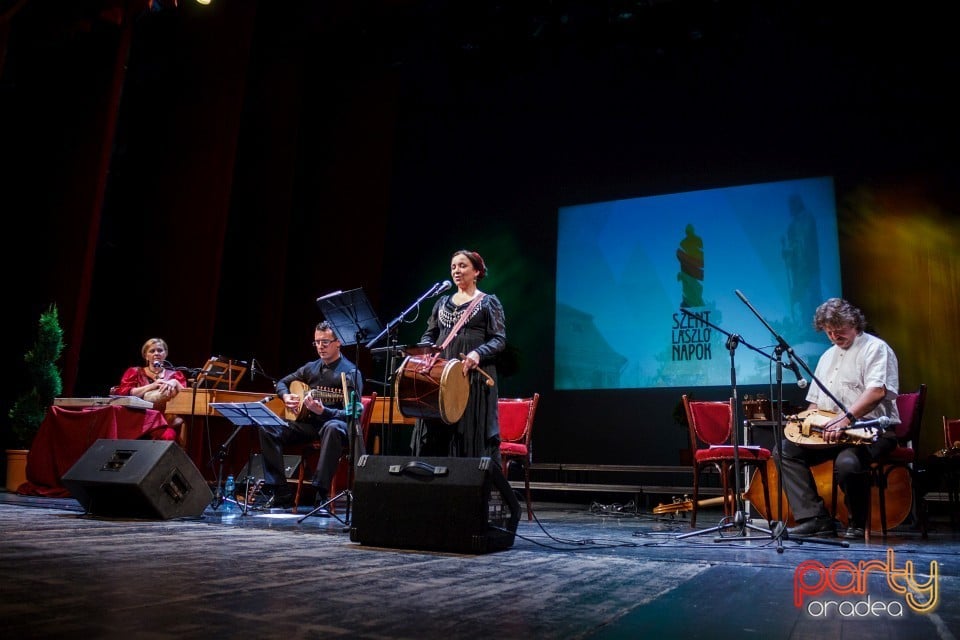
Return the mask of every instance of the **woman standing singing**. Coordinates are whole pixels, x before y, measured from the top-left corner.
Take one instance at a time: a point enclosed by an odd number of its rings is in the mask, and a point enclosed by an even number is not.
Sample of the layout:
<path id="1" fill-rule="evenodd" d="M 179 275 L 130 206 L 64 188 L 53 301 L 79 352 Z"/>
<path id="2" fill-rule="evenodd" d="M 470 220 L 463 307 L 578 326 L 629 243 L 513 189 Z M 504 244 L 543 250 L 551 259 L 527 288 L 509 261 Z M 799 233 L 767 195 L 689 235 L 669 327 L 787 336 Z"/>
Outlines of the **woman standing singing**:
<path id="1" fill-rule="evenodd" d="M 483 293 L 477 286 L 488 272 L 480 253 L 462 248 L 453 254 L 450 267 L 452 279 L 458 289 L 455 293 L 437 298 L 420 342 L 442 348 L 437 356 L 446 359 L 459 359 L 463 360 L 462 373 L 469 383 L 469 395 L 462 418 L 450 425 L 439 419 L 418 418 L 414 427 L 411 442 L 411 452 L 416 456 L 489 457 L 500 464 L 497 374 L 496 358 L 506 347 L 505 317 L 501 302 L 495 295 Z"/>

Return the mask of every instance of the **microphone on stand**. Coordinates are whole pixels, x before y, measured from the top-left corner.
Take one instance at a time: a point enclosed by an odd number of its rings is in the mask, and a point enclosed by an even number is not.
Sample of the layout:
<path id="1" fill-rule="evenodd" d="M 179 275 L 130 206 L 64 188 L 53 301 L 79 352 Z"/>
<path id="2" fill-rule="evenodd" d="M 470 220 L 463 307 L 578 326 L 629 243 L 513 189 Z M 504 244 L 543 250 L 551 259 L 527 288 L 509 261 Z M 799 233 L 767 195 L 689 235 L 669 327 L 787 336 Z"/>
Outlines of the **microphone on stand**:
<path id="1" fill-rule="evenodd" d="M 256 367 L 256 363 L 257 365 L 255 358 L 252 358 L 250 364 L 250 377 L 251 381 L 255 381 Z"/>
<path id="2" fill-rule="evenodd" d="M 791 360 L 787 363 L 783 363 L 785 367 L 790 370 L 794 373 L 797 379 L 797 385 L 800 389 L 804 389 L 808 386 L 808 382 L 801 376 L 798 365 L 795 361 Z"/>
<path id="3" fill-rule="evenodd" d="M 434 296 L 439 295 L 450 289 L 453 285 L 450 280 L 445 280 L 436 284 L 431 288 L 432 293 L 429 295 Z"/>
<path id="4" fill-rule="evenodd" d="M 862 421 L 854 421 L 848 428 L 864 429 L 868 430 L 885 429 L 891 424 L 891 419 L 887 416 L 881 416 L 874 419 Z"/>

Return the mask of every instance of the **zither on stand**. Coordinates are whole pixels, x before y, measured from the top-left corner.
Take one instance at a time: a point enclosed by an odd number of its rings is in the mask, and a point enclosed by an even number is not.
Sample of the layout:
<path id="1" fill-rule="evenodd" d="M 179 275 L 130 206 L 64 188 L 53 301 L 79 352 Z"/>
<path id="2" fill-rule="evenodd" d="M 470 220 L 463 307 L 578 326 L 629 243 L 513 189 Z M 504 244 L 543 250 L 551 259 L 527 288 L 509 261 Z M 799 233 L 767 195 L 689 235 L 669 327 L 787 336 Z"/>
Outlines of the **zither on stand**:
<path id="1" fill-rule="evenodd" d="M 778 474 L 778 485 L 777 489 L 778 503 L 778 522 L 772 533 L 778 544 L 777 550 L 779 554 L 783 552 L 782 542 L 787 539 L 791 539 L 800 544 L 806 541 L 849 548 L 849 543 L 845 541 L 831 540 L 807 536 L 790 538 L 783 517 L 782 457 L 783 427 L 782 354 L 787 353 L 791 361 L 790 368 L 799 375 L 799 371 L 796 367 L 798 361 L 809 374 L 809 369 L 803 361 L 752 305 L 739 290 L 735 290 L 735 294 L 754 314 L 776 339 L 777 345 L 775 349 L 776 357 L 772 359 L 777 363 L 777 375 L 779 410 L 774 425 L 774 438 L 776 443 L 776 452 L 774 456 Z M 843 407 L 830 392 L 825 389 L 824 385 L 811 374 L 812 378 L 824 392 L 840 406 Z"/>
<path id="2" fill-rule="evenodd" d="M 675 538 L 680 539 L 704 534 L 724 531 L 731 528 L 737 528 L 739 539 L 743 540 L 768 539 L 767 536 L 747 536 L 747 529 L 772 534 L 770 530 L 754 525 L 749 522 L 743 507 L 743 501 L 740 489 L 739 439 L 737 433 L 740 422 L 738 418 L 739 412 L 739 404 L 737 393 L 735 354 L 737 347 L 740 343 L 747 344 L 740 336 L 728 333 L 699 315 L 682 308 L 680 312 L 697 319 L 727 336 L 726 347 L 730 353 L 731 371 L 731 392 L 734 403 L 733 412 L 732 438 L 734 466 L 734 513 L 732 521 L 726 515 L 717 526 L 680 535 Z M 732 536 L 718 537 L 716 541 L 728 541 Z"/>

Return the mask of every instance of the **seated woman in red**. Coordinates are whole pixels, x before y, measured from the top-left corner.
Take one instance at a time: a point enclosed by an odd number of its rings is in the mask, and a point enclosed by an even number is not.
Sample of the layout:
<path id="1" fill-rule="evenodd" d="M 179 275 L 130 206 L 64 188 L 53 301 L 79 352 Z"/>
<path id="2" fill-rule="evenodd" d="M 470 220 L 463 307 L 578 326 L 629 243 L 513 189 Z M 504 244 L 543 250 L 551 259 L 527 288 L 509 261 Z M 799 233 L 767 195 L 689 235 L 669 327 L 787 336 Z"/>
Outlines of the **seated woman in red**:
<path id="1" fill-rule="evenodd" d="M 184 422 L 180 416 L 165 413 L 166 403 L 178 394 L 188 384 L 183 372 L 165 367 L 168 356 L 168 345 L 162 338 L 150 338 L 142 345 L 141 354 L 145 362 L 144 366 L 134 366 L 125 370 L 119 384 L 110 389 L 111 395 L 129 395 L 139 397 L 154 403 L 154 408 L 164 413 L 165 419 L 173 432 L 169 439 L 177 438 L 182 447 L 185 439 Z"/>

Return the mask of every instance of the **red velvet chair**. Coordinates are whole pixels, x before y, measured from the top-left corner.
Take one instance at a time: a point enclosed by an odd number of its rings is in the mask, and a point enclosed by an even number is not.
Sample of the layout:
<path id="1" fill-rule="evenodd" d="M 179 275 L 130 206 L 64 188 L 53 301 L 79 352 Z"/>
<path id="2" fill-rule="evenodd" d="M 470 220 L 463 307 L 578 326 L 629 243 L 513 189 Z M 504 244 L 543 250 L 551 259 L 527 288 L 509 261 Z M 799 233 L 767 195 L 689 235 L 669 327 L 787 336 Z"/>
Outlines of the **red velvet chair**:
<path id="1" fill-rule="evenodd" d="M 908 515 L 908 508 L 912 510 L 921 529 L 922 537 L 927 538 L 925 511 L 921 503 L 917 463 L 920 430 L 926 394 L 926 385 L 922 383 L 917 391 L 899 394 L 896 400 L 900 422 L 895 428 L 898 446 L 881 460 L 872 463 L 868 471 L 871 488 L 871 496 L 867 504 L 867 521 L 864 527 L 864 541 L 869 542 L 872 527 L 878 526 L 885 538 L 888 528 L 888 503 L 891 485 L 897 488 L 897 520 Z M 833 502 L 835 512 L 839 497 L 839 487 L 833 482 Z M 876 500 L 878 513 L 874 513 L 873 504 Z M 909 493 L 906 498 L 898 494 Z M 906 500 L 912 502 L 908 506 Z"/>
<path id="2" fill-rule="evenodd" d="M 960 454 L 960 418 L 949 418 L 943 415 L 944 448 L 934 454 L 931 458 L 942 477 L 941 482 L 946 486 L 948 498 L 948 506 L 952 525 L 956 526 L 960 511 Z"/>
<path id="3" fill-rule="evenodd" d="M 921 529 L 922 537 L 927 538 L 925 511 L 920 499 L 918 471 L 919 440 L 926 395 L 926 384 L 921 384 L 917 391 L 899 394 L 896 401 L 901 423 L 895 427 L 898 446 L 881 461 L 873 463 L 870 470 L 871 484 L 878 489 L 881 533 L 885 537 L 887 533 L 887 489 L 891 475 L 898 468 L 906 468 L 912 478 L 912 509 L 916 520 Z M 865 527 L 865 538 L 869 541 L 869 527 Z"/>
<path id="4" fill-rule="evenodd" d="M 682 399 L 687 420 L 692 453 L 693 475 L 693 489 L 691 519 L 691 528 L 695 527 L 698 508 L 700 477 L 705 470 L 715 470 L 720 474 L 725 515 L 732 516 L 736 502 L 733 488 L 730 484 L 731 473 L 741 473 L 745 467 L 759 468 L 765 503 L 771 505 L 767 483 L 766 463 L 772 455 L 768 448 L 739 446 L 736 452 L 740 468 L 734 468 L 734 447 L 731 443 L 734 425 L 734 400 L 720 401 L 693 401 L 683 394 Z"/>
<path id="5" fill-rule="evenodd" d="M 524 484 L 528 521 L 533 520 L 533 513 L 529 481 L 532 461 L 532 429 L 540 394 L 536 393 L 530 398 L 499 398 L 498 411 L 500 430 L 500 452 L 505 477 L 509 472 L 509 466 L 515 462 L 523 466 Z"/>
<path id="6" fill-rule="evenodd" d="M 340 457 L 337 470 L 332 480 L 328 498 L 333 498 L 345 489 L 349 489 L 351 456 L 349 456 L 349 450 L 345 447 Z M 315 440 L 305 447 L 299 467 L 296 490 L 294 499 L 293 512 L 297 512 L 301 500 L 305 474 L 305 468 L 308 458 L 312 459 L 319 453 L 320 445 L 320 440 Z M 375 392 L 361 397 L 361 403 L 363 408 L 360 419 L 359 430 L 362 435 L 364 446 L 367 441 L 372 420 L 373 408 L 377 396 Z M 331 502 L 327 508 L 331 513 L 335 513 L 335 502 Z M 353 458 L 352 463 L 356 464 L 357 460 Z"/>

